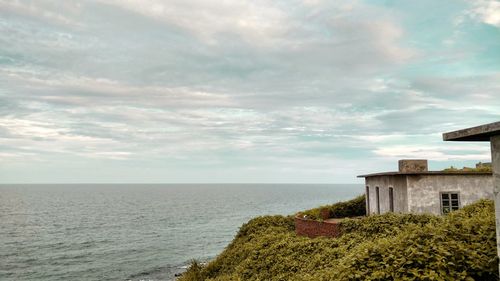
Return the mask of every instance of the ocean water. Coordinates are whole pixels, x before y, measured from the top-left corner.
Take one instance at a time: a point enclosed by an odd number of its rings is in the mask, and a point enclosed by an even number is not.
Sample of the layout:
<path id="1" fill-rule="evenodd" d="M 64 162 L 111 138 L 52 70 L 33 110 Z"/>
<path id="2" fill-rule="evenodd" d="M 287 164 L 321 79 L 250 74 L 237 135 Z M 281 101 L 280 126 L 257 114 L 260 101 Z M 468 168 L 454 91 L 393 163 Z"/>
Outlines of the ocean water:
<path id="1" fill-rule="evenodd" d="M 153 185 L 146 184 L 104 185 L 81 184 L 77 185 L 0 185 L 0 280 L 173 280 L 175 274 L 183 271 L 191 259 L 206 261 L 216 257 L 232 239 L 242 224 L 258 215 L 276 214 L 289 215 L 298 211 L 351 198 L 363 192 L 363 185 L 266 184 L 175 184 Z"/>

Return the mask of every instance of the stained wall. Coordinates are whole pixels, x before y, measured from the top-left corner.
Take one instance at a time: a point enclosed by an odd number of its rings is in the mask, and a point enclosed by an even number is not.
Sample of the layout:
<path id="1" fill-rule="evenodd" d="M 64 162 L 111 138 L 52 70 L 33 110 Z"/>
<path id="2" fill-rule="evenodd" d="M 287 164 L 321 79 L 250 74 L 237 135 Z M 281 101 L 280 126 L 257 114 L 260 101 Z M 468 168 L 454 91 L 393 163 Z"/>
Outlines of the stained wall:
<path id="1" fill-rule="evenodd" d="M 441 214 L 441 209 L 440 192 L 455 192 L 459 193 L 460 201 L 460 207 L 473 203 L 478 200 L 483 199 L 493 199 L 493 177 L 490 175 L 475 175 L 471 174 L 465 175 L 457 175 L 451 174 L 447 175 L 407 175 L 408 205 L 408 211 L 412 213 L 430 213 L 438 215 Z"/>

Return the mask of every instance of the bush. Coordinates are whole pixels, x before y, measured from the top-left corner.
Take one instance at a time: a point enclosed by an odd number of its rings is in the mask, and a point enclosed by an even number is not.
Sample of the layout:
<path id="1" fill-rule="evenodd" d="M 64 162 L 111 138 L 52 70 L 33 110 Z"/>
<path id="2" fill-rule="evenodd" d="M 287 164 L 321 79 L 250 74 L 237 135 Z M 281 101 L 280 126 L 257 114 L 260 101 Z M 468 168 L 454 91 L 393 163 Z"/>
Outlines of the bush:
<path id="1" fill-rule="evenodd" d="M 480 163 L 477 163 L 475 168 L 468 167 L 464 167 L 461 169 L 459 169 L 453 166 L 451 166 L 448 168 L 443 169 L 442 171 L 447 172 L 452 172 L 450 173 L 457 172 L 474 172 L 483 173 L 487 172 L 491 173 L 492 172 L 492 168 L 491 163 L 484 163 L 478 162 Z"/>
<path id="2" fill-rule="evenodd" d="M 192 267 L 178 280 L 182 281 L 205 280 L 221 281 L 232 280 L 381 280 L 498 280 L 498 261 L 496 249 L 494 210 L 492 201 L 484 200 L 444 216 L 401 214 L 384 214 L 354 220 L 350 219 L 341 222 L 341 228 L 344 234 L 338 238 L 318 238 L 312 239 L 295 236 L 291 217 L 273 216 L 256 218 L 243 225 L 234 240 L 218 257 L 203 268 Z"/>
<path id="3" fill-rule="evenodd" d="M 203 269 L 199 262 L 195 260 L 192 260 L 188 270 L 182 275 L 182 279 L 185 280 L 203 280 L 202 269 Z"/>
<path id="4" fill-rule="evenodd" d="M 383 215 L 373 215 L 360 219 L 346 219 L 341 222 L 340 229 L 343 234 L 356 233 L 356 235 L 360 235 L 366 238 L 384 234 L 391 235 L 398 233 L 410 225 L 424 226 L 429 223 L 436 223 L 442 218 L 440 217 L 428 214 L 409 214 L 387 213 Z"/>
<path id="5" fill-rule="evenodd" d="M 328 218 L 341 218 L 363 216 L 366 214 L 366 202 L 365 195 L 361 195 L 351 200 L 343 202 L 339 202 L 332 205 L 321 206 L 321 207 L 308 210 L 299 213 L 299 215 L 304 216 L 309 219 L 314 220 L 318 220 L 322 219 L 321 212 L 324 209 L 328 209 Z"/>

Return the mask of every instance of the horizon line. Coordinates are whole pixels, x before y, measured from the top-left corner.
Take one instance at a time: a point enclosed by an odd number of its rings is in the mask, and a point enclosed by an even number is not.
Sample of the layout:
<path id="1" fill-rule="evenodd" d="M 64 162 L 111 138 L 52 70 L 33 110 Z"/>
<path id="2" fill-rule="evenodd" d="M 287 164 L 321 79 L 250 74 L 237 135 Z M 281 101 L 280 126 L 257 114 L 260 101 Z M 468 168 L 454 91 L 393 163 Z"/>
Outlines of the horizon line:
<path id="1" fill-rule="evenodd" d="M 1 183 L 0 181 L 0 185 L 25 185 L 29 184 L 42 185 L 58 185 L 71 184 L 75 185 L 82 184 L 107 185 L 116 184 L 126 185 L 137 184 L 146 184 L 157 185 L 168 184 L 191 185 L 197 184 L 214 185 L 219 185 L 242 184 L 267 184 L 288 185 L 297 184 L 295 185 L 304 184 L 326 185 L 328 184 L 364 184 L 362 183 L 357 183 L 353 182 L 349 183 L 325 183 L 317 182 L 301 183 L 279 182 L 205 182 L 207 183 L 201 182 L 150 182 L 152 183 L 144 182 L 91 182 L 39 182 L 35 183 L 29 182 L 21 182 Z"/>

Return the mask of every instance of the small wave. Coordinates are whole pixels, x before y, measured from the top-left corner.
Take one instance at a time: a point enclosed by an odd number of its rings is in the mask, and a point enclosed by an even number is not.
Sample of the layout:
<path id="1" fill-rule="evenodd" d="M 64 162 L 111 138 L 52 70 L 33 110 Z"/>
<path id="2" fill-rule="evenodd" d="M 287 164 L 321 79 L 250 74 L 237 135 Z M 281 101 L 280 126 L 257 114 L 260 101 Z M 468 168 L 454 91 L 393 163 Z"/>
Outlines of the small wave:
<path id="1" fill-rule="evenodd" d="M 190 268 L 191 264 L 188 264 L 184 265 L 177 267 L 178 269 L 182 269 L 186 270 Z M 206 266 L 208 263 L 208 261 L 202 261 L 197 263 L 202 266 Z"/>
<path id="2" fill-rule="evenodd" d="M 175 267 L 169 266 L 165 266 L 161 267 L 156 267 L 133 274 L 129 275 L 129 277 L 125 280 L 134 280 L 139 279 L 141 280 L 148 276 L 147 280 L 159 280 L 157 279 L 149 278 L 152 276 L 161 275 L 159 274 L 166 275 L 171 275 L 173 276 L 175 274 L 176 270 L 172 270 L 176 268 Z M 163 280 L 167 280 L 165 279 L 160 279 Z"/>

